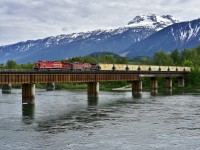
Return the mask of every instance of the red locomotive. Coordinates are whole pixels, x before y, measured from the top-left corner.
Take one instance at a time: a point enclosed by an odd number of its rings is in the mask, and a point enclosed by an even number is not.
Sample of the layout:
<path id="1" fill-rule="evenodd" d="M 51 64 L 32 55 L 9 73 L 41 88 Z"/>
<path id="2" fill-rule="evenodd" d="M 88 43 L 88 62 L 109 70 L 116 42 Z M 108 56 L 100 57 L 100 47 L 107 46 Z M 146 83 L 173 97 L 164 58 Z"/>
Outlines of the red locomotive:
<path id="1" fill-rule="evenodd" d="M 96 64 L 88 63 L 75 62 L 73 63 L 67 62 L 51 61 L 38 61 L 34 66 L 34 70 L 38 71 L 41 70 L 57 70 L 74 71 L 81 71 L 85 70 L 83 71 L 95 70 L 96 68 Z"/>

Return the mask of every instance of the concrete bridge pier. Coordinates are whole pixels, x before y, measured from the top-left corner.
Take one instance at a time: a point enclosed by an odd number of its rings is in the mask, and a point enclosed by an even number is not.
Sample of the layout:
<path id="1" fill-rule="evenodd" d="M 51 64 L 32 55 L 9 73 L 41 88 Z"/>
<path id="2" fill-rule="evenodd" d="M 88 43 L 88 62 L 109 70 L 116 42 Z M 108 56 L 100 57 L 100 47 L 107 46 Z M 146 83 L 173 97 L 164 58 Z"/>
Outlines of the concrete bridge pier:
<path id="1" fill-rule="evenodd" d="M 51 91 L 55 90 L 55 83 L 47 83 L 46 88 L 47 91 Z"/>
<path id="2" fill-rule="evenodd" d="M 25 104 L 34 104 L 35 102 L 35 84 L 22 84 L 22 103 Z"/>
<path id="3" fill-rule="evenodd" d="M 2 94 L 10 94 L 12 89 L 12 84 L 3 84 L 2 89 Z"/>
<path id="4" fill-rule="evenodd" d="M 171 95 L 172 93 L 172 78 L 171 77 L 167 77 L 166 80 L 166 92 Z"/>
<path id="5" fill-rule="evenodd" d="M 132 95 L 136 95 L 140 93 L 141 91 L 142 93 L 142 81 L 140 80 L 136 80 L 138 81 L 133 81 L 132 84 Z"/>
<path id="6" fill-rule="evenodd" d="M 99 82 L 91 82 L 87 83 L 88 90 L 87 88 L 88 92 L 87 90 L 88 95 L 88 99 L 90 100 L 94 100 L 92 99 L 96 100 L 99 96 Z"/>
<path id="7" fill-rule="evenodd" d="M 179 77 L 178 80 L 178 87 L 184 87 L 185 86 L 185 82 L 184 77 Z"/>
<path id="8" fill-rule="evenodd" d="M 150 79 L 150 86 L 151 90 L 149 91 L 151 91 L 151 95 L 153 95 L 153 96 L 157 94 L 158 92 L 158 82 L 157 78 L 153 77 L 151 78 Z"/>

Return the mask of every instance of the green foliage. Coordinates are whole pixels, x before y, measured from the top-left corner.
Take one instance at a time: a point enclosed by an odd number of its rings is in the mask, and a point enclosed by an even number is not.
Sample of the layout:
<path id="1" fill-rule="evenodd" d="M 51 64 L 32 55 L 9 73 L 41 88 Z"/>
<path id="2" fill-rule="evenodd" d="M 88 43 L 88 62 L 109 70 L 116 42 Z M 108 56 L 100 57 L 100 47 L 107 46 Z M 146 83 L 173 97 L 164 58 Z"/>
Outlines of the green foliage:
<path id="1" fill-rule="evenodd" d="M 84 62 L 83 57 L 79 56 L 71 58 L 70 58 L 66 60 L 62 60 L 64 61 L 73 62 Z"/>
<path id="2" fill-rule="evenodd" d="M 102 82 L 100 85 L 100 90 L 111 90 L 113 88 L 118 88 L 123 87 L 128 85 L 128 83 L 124 81 L 119 81 L 117 82 Z"/>
<path id="3" fill-rule="evenodd" d="M 2 64 L 0 64 L 0 69 L 3 69 L 4 67 L 4 65 Z"/>
<path id="4" fill-rule="evenodd" d="M 103 56 L 107 55 L 111 55 L 115 58 L 120 58 L 120 56 L 114 53 L 110 52 L 96 52 L 91 54 L 88 56 L 92 56 L 90 57 L 97 59 Z"/>
<path id="5" fill-rule="evenodd" d="M 6 69 L 15 69 L 17 67 L 17 63 L 16 62 L 12 60 L 8 60 L 6 64 Z"/>
<path id="6" fill-rule="evenodd" d="M 66 60 L 62 60 L 60 61 L 67 62 L 77 62 L 92 63 L 109 63 L 113 64 L 116 63 L 123 64 L 127 64 L 129 63 L 127 58 L 121 57 L 117 55 L 111 54 L 113 53 L 109 53 L 107 54 L 106 52 L 106 55 L 97 53 L 94 53 L 96 54 L 85 56 L 87 57 L 81 57 L 81 56 L 70 58 Z"/>
<path id="7" fill-rule="evenodd" d="M 200 64 L 200 56 L 198 48 L 199 49 L 198 47 L 197 49 L 193 49 L 189 50 L 185 49 L 181 52 L 182 61 L 188 60 L 191 61 L 194 66 L 199 66 Z"/>
<path id="8" fill-rule="evenodd" d="M 115 61 L 119 64 L 128 64 L 128 59 L 126 58 L 119 58 Z"/>
<path id="9" fill-rule="evenodd" d="M 104 63 L 109 63 L 107 64 L 113 63 L 111 64 L 116 63 L 116 59 L 111 55 L 106 55 L 104 56 L 102 61 L 104 61 Z"/>
<path id="10" fill-rule="evenodd" d="M 56 89 L 86 89 L 87 88 L 87 84 L 85 83 L 56 83 L 56 87 L 55 85 Z"/>
<path id="11" fill-rule="evenodd" d="M 190 74 L 186 76 L 186 84 L 189 85 L 200 85 L 200 45 L 199 47 L 191 49 L 184 49 L 183 51 L 179 52 L 178 49 L 176 49 L 169 54 L 168 54 L 164 51 L 156 52 L 153 57 L 151 61 L 148 62 L 150 63 L 143 61 L 144 62 L 140 62 L 144 64 L 159 65 L 165 65 L 170 66 L 168 65 L 181 66 L 187 66 L 192 68 L 192 70 Z M 144 79 L 143 85 L 145 86 L 148 82 L 147 79 Z"/>
<path id="12" fill-rule="evenodd" d="M 189 60 L 184 60 L 182 64 L 182 66 L 194 67 L 193 66 L 193 62 Z"/>
<path id="13" fill-rule="evenodd" d="M 186 75 L 186 83 L 190 85 L 200 85 L 200 71 L 198 67 L 195 67 L 187 77 Z"/>
<path id="14" fill-rule="evenodd" d="M 0 64 L 0 69 L 33 69 L 34 68 L 34 64 L 32 63 L 22 64 L 18 64 L 14 61 L 12 60 L 8 60 L 6 64 L 4 65 L 5 64 Z"/>
<path id="15" fill-rule="evenodd" d="M 130 58 L 126 61 L 128 61 L 128 64 L 137 64 L 135 65 L 140 64 L 142 64 L 145 65 L 143 64 L 148 65 L 152 65 L 153 64 L 152 59 L 152 58 L 144 56 L 138 56 L 136 57 Z"/>
<path id="16" fill-rule="evenodd" d="M 161 52 L 156 52 L 153 57 L 153 64 L 156 65 L 167 65 L 167 66 L 175 64 L 173 63 L 173 59 L 164 51 L 159 51 Z"/>
<path id="17" fill-rule="evenodd" d="M 87 63 L 97 63 L 97 60 L 94 58 L 90 56 L 87 56 L 84 58 L 84 62 Z"/>
<path id="18" fill-rule="evenodd" d="M 199 47 L 191 49 L 185 49 L 181 52 L 178 51 L 178 49 L 176 49 L 169 54 L 168 54 L 164 51 L 156 52 L 153 57 L 153 59 L 152 61 L 154 65 L 167 65 L 182 66 L 199 67 L 200 65 L 200 45 Z"/>
<path id="19" fill-rule="evenodd" d="M 172 58 L 174 65 L 180 65 L 181 63 L 181 56 L 178 50 L 179 49 L 175 49 L 175 50 L 171 52 L 170 57 Z"/>

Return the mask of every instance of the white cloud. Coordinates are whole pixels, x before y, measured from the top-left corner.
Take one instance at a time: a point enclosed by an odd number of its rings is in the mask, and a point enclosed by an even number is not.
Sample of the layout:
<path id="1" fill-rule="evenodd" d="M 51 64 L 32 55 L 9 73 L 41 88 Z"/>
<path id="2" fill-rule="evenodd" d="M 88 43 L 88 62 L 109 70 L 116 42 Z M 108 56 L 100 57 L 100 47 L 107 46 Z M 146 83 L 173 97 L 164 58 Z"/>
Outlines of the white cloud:
<path id="1" fill-rule="evenodd" d="M 190 20 L 194 19 L 199 18 L 199 11 L 200 1 L 196 0 L 136 0 L 100 0 L 102 1 L 96 0 L 19 0 L 0 0 L 0 45 L 13 43 L 26 40 L 33 39 L 44 38 L 48 36 L 78 32 L 92 30 L 102 28 L 113 28 L 125 25 L 134 17 L 139 14 L 155 13 L 160 15 L 165 14 L 170 14 L 180 20 Z"/>

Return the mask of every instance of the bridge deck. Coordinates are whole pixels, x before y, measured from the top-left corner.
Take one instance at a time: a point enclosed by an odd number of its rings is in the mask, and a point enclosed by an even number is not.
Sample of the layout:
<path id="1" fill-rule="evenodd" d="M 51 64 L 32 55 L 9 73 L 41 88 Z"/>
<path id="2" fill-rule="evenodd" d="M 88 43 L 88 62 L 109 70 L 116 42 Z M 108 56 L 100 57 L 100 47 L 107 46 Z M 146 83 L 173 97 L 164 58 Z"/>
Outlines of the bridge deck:
<path id="1" fill-rule="evenodd" d="M 43 71 L 37 72 L 31 71 L 33 72 L 0 72 L 0 84 L 6 84 L 35 83 L 39 83 L 60 82 L 95 82 L 116 81 L 132 81 L 139 80 L 140 77 L 179 77 L 183 76 L 189 72 L 184 72 L 168 71 L 170 72 L 154 71 L 125 71 L 93 71 L 77 72 L 73 72 L 53 71 L 55 72 L 49 71 Z"/>

